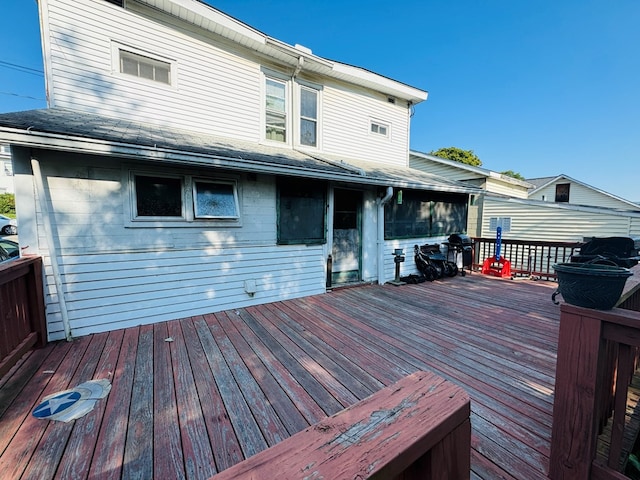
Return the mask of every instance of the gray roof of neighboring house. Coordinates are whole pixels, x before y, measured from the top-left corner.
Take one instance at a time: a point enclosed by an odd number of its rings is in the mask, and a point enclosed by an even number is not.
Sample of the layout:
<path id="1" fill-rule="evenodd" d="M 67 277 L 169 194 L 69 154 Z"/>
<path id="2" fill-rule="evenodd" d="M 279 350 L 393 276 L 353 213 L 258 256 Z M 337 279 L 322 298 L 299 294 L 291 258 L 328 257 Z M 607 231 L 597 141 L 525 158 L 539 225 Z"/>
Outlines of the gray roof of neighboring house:
<path id="1" fill-rule="evenodd" d="M 530 188 L 529 191 L 532 191 L 537 189 L 549 183 L 558 178 L 562 177 L 562 175 L 558 176 L 551 176 L 547 177 L 533 178 L 531 179 L 527 178 L 526 181 L 532 184 L 534 188 Z"/>
<path id="2" fill-rule="evenodd" d="M 275 147 L 202 133 L 148 124 L 141 124 L 127 120 L 57 108 L 0 114 L 0 140 L 15 144 L 41 148 L 47 148 L 177 163 L 277 174 L 319 178 L 363 184 L 464 193 L 477 193 L 477 188 L 430 174 L 407 168 L 362 162 L 292 149 Z"/>

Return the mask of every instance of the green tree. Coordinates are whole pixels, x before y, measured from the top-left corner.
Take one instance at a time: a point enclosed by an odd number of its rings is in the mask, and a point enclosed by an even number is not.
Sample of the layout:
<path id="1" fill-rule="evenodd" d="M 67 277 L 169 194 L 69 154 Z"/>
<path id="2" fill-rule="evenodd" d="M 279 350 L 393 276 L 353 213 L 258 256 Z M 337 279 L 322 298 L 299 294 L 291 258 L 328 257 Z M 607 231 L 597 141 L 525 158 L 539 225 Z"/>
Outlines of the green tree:
<path id="1" fill-rule="evenodd" d="M 0 214 L 3 214 L 15 217 L 15 198 L 14 194 L 4 193 L 0 195 Z"/>
<path id="2" fill-rule="evenodd" d="M 446 148 L 441 148 L 435 151 L 429 152 L 429 154 L 442 158 L 448 159 L 454 161 L 473 166 L 478 166 L 478 167 L 482 165 L 482 161 L 476 156 L 472 150 L 465 150 L 455 147 L 444 147 Z"/>
<path id="3" fill-rule="evenodd" d="M 506 170 L 508 171 L 499 172 L 503 175 L 505 175 L 516 179 L 523 180 L 523 181 L 526 180 L 524 176 L 523 176 L 519 173 L 512 170 Z"/>

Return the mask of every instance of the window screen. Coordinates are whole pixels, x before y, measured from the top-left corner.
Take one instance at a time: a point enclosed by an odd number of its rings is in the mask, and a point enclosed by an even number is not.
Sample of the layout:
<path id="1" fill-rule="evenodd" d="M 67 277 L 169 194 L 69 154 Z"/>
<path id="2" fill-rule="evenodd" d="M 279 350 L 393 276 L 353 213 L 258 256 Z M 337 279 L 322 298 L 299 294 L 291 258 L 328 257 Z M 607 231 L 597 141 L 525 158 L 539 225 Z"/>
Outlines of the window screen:
<path id="1" fill-rule="evenodd" d="M 325 182 L 316 182 L 299 179 L 285 178 L 279 180 L 277 185 L 278 215 L 278 244 L 320 244 L 326 242 L 326 194 L 327 186 Z"/>
<path id="2" fill-rule="evenodd" d="M 385 205 L 385 239 L 404 238 L 412 238 L 445 235 L 466 231 L 467 215 L 467 195 L 442 193 L 426 191 L 404 190 L 401 195 L 397 191 L 392 200 Z"/>

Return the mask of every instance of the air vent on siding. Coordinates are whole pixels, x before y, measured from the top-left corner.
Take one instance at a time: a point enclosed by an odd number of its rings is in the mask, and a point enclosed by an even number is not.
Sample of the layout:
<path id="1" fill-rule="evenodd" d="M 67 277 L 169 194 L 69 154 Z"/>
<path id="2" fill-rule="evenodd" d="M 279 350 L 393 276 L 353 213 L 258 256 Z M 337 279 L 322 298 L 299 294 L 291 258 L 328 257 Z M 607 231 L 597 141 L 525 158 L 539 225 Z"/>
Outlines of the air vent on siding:
<path id="1" fill-rule="evenodd" d="M 124 7 L 124 0 L 105 0 L 108 2 L 121 7 Z"/>

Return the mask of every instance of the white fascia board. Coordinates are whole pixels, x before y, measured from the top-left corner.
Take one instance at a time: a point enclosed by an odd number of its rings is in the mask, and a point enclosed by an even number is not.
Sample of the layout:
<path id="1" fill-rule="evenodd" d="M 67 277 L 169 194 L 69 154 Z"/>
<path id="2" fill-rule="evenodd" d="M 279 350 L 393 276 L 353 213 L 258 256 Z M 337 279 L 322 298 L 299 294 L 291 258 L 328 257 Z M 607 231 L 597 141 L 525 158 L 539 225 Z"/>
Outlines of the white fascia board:
<path id="1" fill-rule="evenodd" d="M 206 4 L 196 0 L 136 0 L 137 2 L 151 6 L 167 13 L 178 17 L 187 20 L 186 12 L 190 12 L 197 16 L 201 17 L 221 27 L 222 32 L 218 31 L 217 32 L 228 38 L 237 40 L 237 36 L 243 37 L 247 40 L 262 45 L 266 45 L 266 35 L 244 23 Z M 166 7 L 171 4 L 171 8 Z M 204 25 L 202 28 L 208 29 Z"/>
<path id="2" fill-rule="evenodd" d="M 345 64 L 335 62 L 332 69 L 334 74 L 339 78 L 351 81 L 351 82 L 408 100 L 415 104 L 419 103 L 426 100 L 428 96 L 428 92 L 402 83 L 361 68 Z"/>

